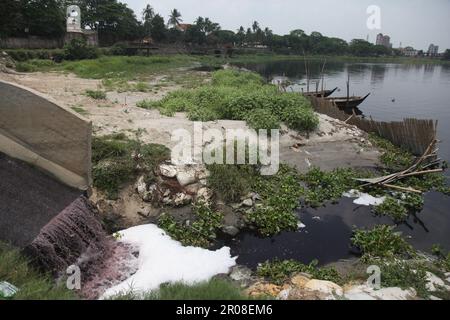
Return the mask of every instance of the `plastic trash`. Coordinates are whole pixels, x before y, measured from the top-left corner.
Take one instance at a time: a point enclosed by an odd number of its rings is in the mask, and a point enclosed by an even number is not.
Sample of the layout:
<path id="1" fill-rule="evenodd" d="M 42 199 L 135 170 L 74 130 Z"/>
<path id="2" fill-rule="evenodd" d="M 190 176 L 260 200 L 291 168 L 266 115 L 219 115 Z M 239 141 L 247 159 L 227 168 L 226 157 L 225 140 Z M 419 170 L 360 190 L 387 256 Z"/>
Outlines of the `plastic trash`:
<path id="1" fill-rule="evenodd" d="M 5 281 L 1 281 L 3 282 L 0 282 L 0 298 L 10 298 L 14 296 L 19 290 L 18 288 L 11 284 Z"/>

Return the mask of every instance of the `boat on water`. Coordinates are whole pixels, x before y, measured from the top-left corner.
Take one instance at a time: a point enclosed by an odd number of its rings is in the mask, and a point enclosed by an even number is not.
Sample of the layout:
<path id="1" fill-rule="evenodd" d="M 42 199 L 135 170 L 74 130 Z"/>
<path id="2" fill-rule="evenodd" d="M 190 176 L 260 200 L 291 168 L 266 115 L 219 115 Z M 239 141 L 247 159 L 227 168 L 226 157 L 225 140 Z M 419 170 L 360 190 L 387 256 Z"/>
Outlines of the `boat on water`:
<path id="1" fill-rule="evenodd" d="M 337 86 L 336 88 L 335 88 L 331 90 L 326 90 L 314 92 L 309 92 L 303 93 L 303 95 L 308 96 L 312 96 L 320 98 L 327 97 L 328 97 L 334 93 L 338 88 Z"/>
<path id="2" fill-rule="evenodd" d="M 328 97 L 324 98 L 332 102 L 337 107 L 341 109 L 351 109 L 356 108 L 367 99 L 370 94 L 370 93 L 363 97 L 359 96 L 339 97 Z"/>

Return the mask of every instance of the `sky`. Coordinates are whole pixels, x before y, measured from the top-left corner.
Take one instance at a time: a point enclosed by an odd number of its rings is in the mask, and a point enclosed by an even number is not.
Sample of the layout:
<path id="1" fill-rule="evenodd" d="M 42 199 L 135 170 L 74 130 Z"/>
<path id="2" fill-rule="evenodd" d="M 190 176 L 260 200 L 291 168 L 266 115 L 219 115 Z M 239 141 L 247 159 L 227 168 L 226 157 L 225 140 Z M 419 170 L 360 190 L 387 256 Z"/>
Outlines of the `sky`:
<path id="1" fill-rule="evenodd" d="M 143 7 L 149 4 L 166 19 L 173 8 L 180 10 L 184 23 L 192 23 L 199 16 L 208 17 L 215 22 L 219 22 L 223 29 L 236 31 L 242 25 L 246 28 L 251 26 L 254 20 L 258 21 L 263 29 L 267 26 L 278 34 L 286 34 L 295 29 L 301 29 L 309 34 L 313 31 L 319 31 L 325 36 L 342 38 L 347 41 L 357 38 L 366 40 L 369 35 L 369 41 L 374 43 L 377 34 L 381 32 L 390 36 L 394 47 L 399 47 L 401 42 L 403 47 L 412 46 L 417 49 L 427 50 L 430 43 L 440 46 L 439 52 L 450 47 L 450 0 L 291 0 L 118 0 L 129 5 L 140 19 Z M 371 15 L 366 11 L 370 5 L 378 6 L 380 10 L 380 29 L 370 30 L 367 26 L 367 21 Z"/>

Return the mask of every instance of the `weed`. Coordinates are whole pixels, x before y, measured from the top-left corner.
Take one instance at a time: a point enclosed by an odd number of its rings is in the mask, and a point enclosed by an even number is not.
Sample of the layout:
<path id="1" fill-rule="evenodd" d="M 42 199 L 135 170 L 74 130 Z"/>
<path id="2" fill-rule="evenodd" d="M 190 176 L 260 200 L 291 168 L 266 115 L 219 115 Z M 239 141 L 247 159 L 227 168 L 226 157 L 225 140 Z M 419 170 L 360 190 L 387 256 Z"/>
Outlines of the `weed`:
<path id="1" fill-rule="evenodd" d="M 86 90 L 85 93 L 85 95 L 92 98 L 96 100 L 102 100 L 106 99 L 106 93 L 104 91 L 96 90 Z"/>
<path id="2" fill-rule="evenodd" d="M 351 240 L 352 244 L 356 247 L 359 248 L 363 255 L 361 260 L 366 261 L 375 258 L 391 258 L 397 256 L 409 256 L 414 255 L 414 251 L 411 245 L 405 241 L 401 235 L 393 231 L 394 227 L 383 225 L 379 225 L 370 230 L 355 230 Z"/>
<path id="3" fill-rule="evenodd" d="M 166 147 L 156 144 L 148 144 L 144 145 L 140 143 L 139 138 L 135 140 L 127 138 L 124 134 L 116 134 L 100 137 L 94 137 L 92 144 L 92 148 L 93 174 L 94 186 L 105 192 L 110 199 L 117 199 L 118 190 L 121 185 L 134 179 L 140 174 L 151 174 L 157 164 L 169 158 L 170 152 Z"/>
<path id="4" fill-rule="evenodd" d="M 142 295 L 132 292 L 125 293 L 114 297 L 111 299 L 118 300 L 137 300 L 141 299 L 146 300 L 202 300 L 200 301 L 209 300 L 245 300 L 249 299 L 242 291 L 242 290 L 230 282 L 225 280 L 217 279 L 213 279 L 209 281 L 199 283 L 192 285 L 188 285 L 184 283 L 169 283 L 161 285 L 159 289 Z"/>
<path id="5" fill-rule="evenodd" d="M 53 300 L 60 299 L 64 300 L 73 299 L 77 299 L 76 295 L 73 291 L 69 290 L 64 286 L 58 286 L 50 276 L 41 274 L 31 266 L 27 258 L 20 254 L 18 250 L 10 246 L 0 242 L 0 279 L 11 283 L 19 288 L 19 290 L 11 299 L 24 300 Z"/>

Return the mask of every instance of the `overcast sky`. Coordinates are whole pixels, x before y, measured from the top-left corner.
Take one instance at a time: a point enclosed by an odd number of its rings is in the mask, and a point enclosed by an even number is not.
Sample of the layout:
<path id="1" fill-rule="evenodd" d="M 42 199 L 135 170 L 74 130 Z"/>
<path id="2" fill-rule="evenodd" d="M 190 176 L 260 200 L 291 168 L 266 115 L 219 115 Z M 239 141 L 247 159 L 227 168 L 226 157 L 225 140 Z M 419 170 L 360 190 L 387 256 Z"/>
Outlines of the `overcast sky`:
<path id="1" fill-rule="evenodd" d="M 381 32 L 390 36 L 394 47 L 399 47 L 400 41 L 403 47 L 410 45 L 418 49 L 427 49 L 431 42 L 440 46 L 440 52 L 450 47 L 450 0 L 312 0 L 308 1 L 302 0 L 119 0 L 128 4 L 140 19 L 142 10 L 148 3 L 167 20 L 171 9 L 176 8 L 180 11 L 184 22 L 191 23 L 199 16 L 209 17 L 214 21 L 220 23 L 223 29 L 235 30 L 241 25 L 248 28 L 255 19 L 260 23 L 261 27 L 269 26 L 275 33 L 285 34 L 294 29 L 302 29 L 309 34 L 313 31 L 318 31 L 327 36 L 333 36 L 342 38 L 348 41 L 355 38 L 365 39 L 369 34 L 369 41 L 374 42 L 377 33 Z M 368 30 L 366 23 L 369 16 L 366 11 L 370 5 L 378 5 L 381 10 L 381 30 Z"/>

